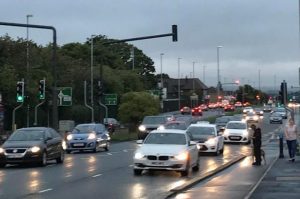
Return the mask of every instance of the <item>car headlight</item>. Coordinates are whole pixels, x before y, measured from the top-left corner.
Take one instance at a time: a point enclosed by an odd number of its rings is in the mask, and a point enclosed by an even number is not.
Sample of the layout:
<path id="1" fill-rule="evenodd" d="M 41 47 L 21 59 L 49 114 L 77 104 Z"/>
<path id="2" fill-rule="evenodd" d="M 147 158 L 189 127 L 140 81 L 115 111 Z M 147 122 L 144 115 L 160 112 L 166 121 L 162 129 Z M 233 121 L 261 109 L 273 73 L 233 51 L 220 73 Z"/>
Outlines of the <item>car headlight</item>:
<path id="1" fill-rule="evenodd" d="M 136 154 L 135 152 L 134 158 L 137 159 L 142 159 L 144 156 L 142 153 L 138 152 Z"/>
<path id="2" fill-rule="evenodd" d="M 248 136 L 248 131 L 244 131 L 243 134 L 244 137 Z"/>
<path id="3" fill-rule="evenodd" d="M 249 120 L 249 117 L 248 116 L 244 119 Z"/>
<path id="4" fill-rule="evenodd" d="M 87 139 L 90 140 L 97 138 L 95 137 L 97 136 L 93 133 L 90 133 Z"/>
<path id="5" fill-rule="evenodd" d="M 183 152 L 175 156 L 176 159 L 181 160 L 187 160 L 188 158 L 188 153 L 187 152 Z"/>
<path id="6" fill-rule="evenodd" d="M 5 152 L 6 151 L 2 148 L 0 148 L 0 154 Z"/>
<path id="7" fill-rule="evenodd" d="M 225 130 L 223 134 L 223 136 L 228 136 L 229 135 L 229 131 L 227 130 Z"/>
<path id="8" fill-rule="evenodd" d="M 66 150 L 67 146 L 65 140 L 62 141 L 62 146 L 63 150 Z"/>
<path id="9" fill-rule="evenodd" d="M 259 119 L 258 116 L 254 116 L 254 120 L 258 120 Z"/>
<path id="10" fill-rule="evenodd" d="M 164 130 L 166 128 L 162 125 L 161 125 L 156 129 L 159 130 Z"/>
<path id="11" fill-rule="evenodd" d="M 142 131 L 146 131 L 146 127 L 144 125 L 140 125 L 139 127 L 139 131 L 144 132 Z"/>
<path id="12" fill-rule="evenodd" d="M 40 151 L 40 147 L 36 146 L 34 146 L 30 148 L 30 150 L 32 153 L 36 153 Z"/>
<path id="13" fill-rule="evenodd" d="M 70 134 L 68 135 L 67 135 L 66 139 L 68 140 L 72 140 L 73 138 L 74 137 Z"/>
<path id="14" fill-rule="evenodd" d="M 209 138 L 211 139 L 208 139 L 205 143 L 209 145 L 215 145 L 216 144 L 216 140 L 213 138 Z"/>

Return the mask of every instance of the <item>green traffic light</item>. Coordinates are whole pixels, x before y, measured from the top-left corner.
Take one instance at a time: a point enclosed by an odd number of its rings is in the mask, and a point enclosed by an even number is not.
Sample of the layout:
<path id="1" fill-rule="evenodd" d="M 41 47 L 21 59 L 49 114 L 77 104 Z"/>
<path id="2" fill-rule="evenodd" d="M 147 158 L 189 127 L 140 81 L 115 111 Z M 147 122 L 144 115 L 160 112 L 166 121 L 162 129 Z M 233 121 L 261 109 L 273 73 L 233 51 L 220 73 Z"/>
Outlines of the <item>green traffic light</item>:
<path id="1" fill-rule="evenodd" d="M 17 102 L 23 102 L 24 99 L 23 96 L 17 96 Z"/>

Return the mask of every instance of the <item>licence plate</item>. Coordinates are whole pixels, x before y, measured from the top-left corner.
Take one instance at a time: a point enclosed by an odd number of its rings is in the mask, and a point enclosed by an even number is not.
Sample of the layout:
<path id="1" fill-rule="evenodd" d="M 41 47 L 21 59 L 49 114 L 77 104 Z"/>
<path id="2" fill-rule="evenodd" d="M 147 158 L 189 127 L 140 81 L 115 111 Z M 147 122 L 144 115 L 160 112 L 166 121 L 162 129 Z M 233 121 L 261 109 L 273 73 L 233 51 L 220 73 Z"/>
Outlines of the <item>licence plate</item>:
<path id="1" fill-rule="evenodd" d="M 12 155 L 7 155 L 7 158 L 22 158 L 23 156 L 23 154 L 10 154 Z"/>
<path id="2" fill-rule="evenodd" d="M 82 143 L 74 143 L 73 146 L 84 146 L 84 144 Z"/>
<path id="3" fill-rule="evenodd" d="M 160 166 L 165 164 L 163 163 L 165 162 L 152 162 L 152 165 L 160 165 Z"/>
<path id="4" fill-rule="evenodd" d="M 230 139 L 236 140 L 241 138 L 237 136 L 236 136 L 231 136 Z"/>

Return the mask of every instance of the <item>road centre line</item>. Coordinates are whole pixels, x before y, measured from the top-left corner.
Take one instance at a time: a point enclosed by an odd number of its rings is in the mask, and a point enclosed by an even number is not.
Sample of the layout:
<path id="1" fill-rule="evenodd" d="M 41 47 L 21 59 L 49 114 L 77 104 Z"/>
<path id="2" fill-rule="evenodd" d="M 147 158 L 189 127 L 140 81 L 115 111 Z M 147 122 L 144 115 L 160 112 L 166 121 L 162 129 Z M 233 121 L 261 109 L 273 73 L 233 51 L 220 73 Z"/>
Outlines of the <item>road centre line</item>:
<path id="1" fill-rule="evenodd" d="M 101 176 L 103 174 L 97 174 L 91 177 L 95 178 Z"/>
<path id="2" fill-rule="evenodd" d="M 43 190 L 42 190 L 37 193 L 42 193 L 54 190 L 51 188 Z"/>

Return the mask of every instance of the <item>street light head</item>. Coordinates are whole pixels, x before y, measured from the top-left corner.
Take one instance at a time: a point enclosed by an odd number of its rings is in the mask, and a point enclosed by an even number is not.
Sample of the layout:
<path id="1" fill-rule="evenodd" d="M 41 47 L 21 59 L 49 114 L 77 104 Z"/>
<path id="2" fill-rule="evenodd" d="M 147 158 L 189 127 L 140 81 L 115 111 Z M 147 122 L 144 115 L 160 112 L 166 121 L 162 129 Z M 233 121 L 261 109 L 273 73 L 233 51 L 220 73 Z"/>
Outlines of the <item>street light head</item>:
<path id="1" fill-rule="evenodd" d="M 163 54 L 165 53 L 160 53 L 161 56 L 165 55 Z"/>
<path id="2" fill-rule="evenodd" d="M 34 15 L 30 14 L 25 16 L 28 18 L 29 17 L 34 17 L 32 16 Z"/>
<path id="3" fill-rule="evenodd" d="M 222 48 L 224 46 L 217 46 L 217 48 Z"/>

